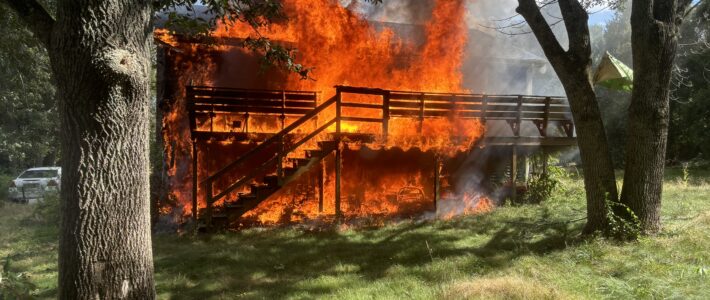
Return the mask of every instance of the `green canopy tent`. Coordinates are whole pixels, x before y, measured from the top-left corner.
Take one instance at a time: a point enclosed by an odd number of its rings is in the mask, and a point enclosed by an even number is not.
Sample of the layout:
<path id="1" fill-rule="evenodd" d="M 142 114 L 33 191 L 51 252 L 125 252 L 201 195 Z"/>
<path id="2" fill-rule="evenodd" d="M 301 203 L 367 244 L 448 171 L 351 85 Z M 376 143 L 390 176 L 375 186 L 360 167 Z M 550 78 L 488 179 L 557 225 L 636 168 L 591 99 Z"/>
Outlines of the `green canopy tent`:
<path id="1" fill-rule="evenodd" d="M 596 71 L 593 79 L 595 85 L 599 85 L 611 89 L 630 92 L 633 87 L 633 70 L 627 66 L 607 52 L 606 52 Z"/>

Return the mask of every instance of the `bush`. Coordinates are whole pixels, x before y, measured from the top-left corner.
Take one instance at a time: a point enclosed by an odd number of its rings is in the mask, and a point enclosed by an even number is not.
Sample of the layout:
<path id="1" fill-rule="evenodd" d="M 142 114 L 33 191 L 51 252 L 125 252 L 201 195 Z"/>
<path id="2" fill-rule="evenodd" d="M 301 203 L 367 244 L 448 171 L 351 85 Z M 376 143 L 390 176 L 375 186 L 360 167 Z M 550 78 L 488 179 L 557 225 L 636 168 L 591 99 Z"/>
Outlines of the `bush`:
<path id="1" fill-rule="evenodd" d="M 529 179 L 527 189 L 523 199 L 525 203 L 537 204 L 549 198 L 558 186 L 560 182 L 554 176 L 547 173 L 543 173 L 541 174 L 532 174 L 531 178 Z"/>
<path id="2" fill-rule="evenodd" d="M 44 224 L 55 225 L 59 226 L 61 218 L 61 213 L 59 197 L 58 193 L 53 193 L 49 192 L 44 195 L 43 200 L 38 202 L 34 210 L 33 214 L 33 218 L 37 221 Z"/>
<path id="3" fill-rule="evenodd" d="M 8 198 L 8 192 L 10 181 L 14 179 L 16 177 L 10 175 L 0 174 L 0 201 L 6 201 Z"/>

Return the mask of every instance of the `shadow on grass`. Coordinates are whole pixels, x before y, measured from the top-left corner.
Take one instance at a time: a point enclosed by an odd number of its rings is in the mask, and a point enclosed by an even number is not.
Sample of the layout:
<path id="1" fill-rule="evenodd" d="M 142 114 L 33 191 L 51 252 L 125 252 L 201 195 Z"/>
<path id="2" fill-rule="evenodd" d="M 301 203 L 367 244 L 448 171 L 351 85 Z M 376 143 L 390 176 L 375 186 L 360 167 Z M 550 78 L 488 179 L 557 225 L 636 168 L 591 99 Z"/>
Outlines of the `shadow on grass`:
<path id="1" fill-rule="evenodd" d="M 386 228 L 343 231 L 306 232 L 289 229 L 248 230 L 243 232 L 193 237 L 157 237 L 153 243 L 159 293 L 174 298 L 202 298 L 229 295 L 241 295 L 257 298 L 278 298 L 288 295 L 320 296 L 354 285 L 365 285 L 381 279 L 396 276 L 394 269 L 404 269 L 406 274 L 419 274 L 418 278 L 432 284 L 441 283 L 445 276 L 437 277 L 430 268 L 449 259 L 461 259 L 466 260 L 453 267 L 471 269 L 480 275 L 507 267 L 518 257 L 528 255 L 542 255 L 559 250 L 579 241 L 577 237 L 583 223 L 551 222 L 533 222 L 525 218 L 497 218 L 489 215 L 443 221 L 415 221 Z M 555 219 L 545 211 L 542 220 Z"/>

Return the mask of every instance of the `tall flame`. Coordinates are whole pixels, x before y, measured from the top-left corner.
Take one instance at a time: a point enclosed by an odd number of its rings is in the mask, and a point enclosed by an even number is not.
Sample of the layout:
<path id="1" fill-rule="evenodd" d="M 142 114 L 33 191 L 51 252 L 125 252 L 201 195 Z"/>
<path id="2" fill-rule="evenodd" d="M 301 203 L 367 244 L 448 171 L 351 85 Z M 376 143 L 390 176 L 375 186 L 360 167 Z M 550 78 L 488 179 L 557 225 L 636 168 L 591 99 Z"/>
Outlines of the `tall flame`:
<path id="1" fill-rule="evenodd" d="M 371 23 L 352 11 L 331 0 L 285 0 L 283 4 L 288 20 L 260 30 L 260 34 L 274 41 L 285 42 L 297 49 L 297 60 L 306 66 L 313 67 L 313 80 L 301 80 L 296 76 L 291 76 L 277 88 L 326 91 L 332 91 L 334 85 L 368 86 L 389 89 L 453 92 L 461 92 L 462 74 L 460 70 L 467 38 L 467 30 L 464 19 L 465 15 L 464 0 L 436 0 L 431 19 L 424 24 L 424 41 L 419 45 L 413 41 L 398 37 L 393 30 L 388 28 L 376 29 Z M 256 37 L 252 28 L 242 23 L 231 26 L 221 23 L 213 35 L 220 37 Z"/>
<path id="2" fill-rule="evenodd" d="M 299 76 L 282 74 L 273 70 L 266 73 L 259 73 L 254 58 L 238 47 L 221 45 L 212 47 L 209 55 L 199 53 L 194 46 L 181 46 L 189 49 L 182 55 L 195 63 L 184 69 L 182 73 L 197 72 L 199 76 L 184 76 L 180 79 L 184 85 L 197 80 L 200 84 L 248 88 L 262 88 L 323 91 L 324 100 L 334 95 L 334 85 L 364 86 L 396 90 L 405 90 L 435 92 L 467 92 L 462 86 L 462 65 L 468 34 L 465 22 L 465 0 L 435 0 L 430 19 L 422 24 L 422 38 L 397 36 L 396 25 L 377 26 L 333 0 L 282 0 L 287 20 L 274 23 L 256 33 L 253 28 L 243 23 L 229 24 L 219 23 L 212 35 L 217 38 L 244 39 L 261 35 L 275 42 L 295 48 L 297 62 L 312 68 L 312 80 L 301 80 Z M 352 163 L 344 170 L 344 209 L 353 213 L 402 212 L 402 202 L 418 204 L 409 207 L 421 207 L 431 204 L 433 180 L 430 168 L 413 168 L 405 172 L 389 172 L 386 167 L 371 162 L 370 167 L 358 166 L 357 156 L 346 156 L 344 164 Z M 413 157 L 435 157 L 426 150 L 434 149 L 438 153 L 451 156 L 466 150 L 482 135 L 483 127 L 479 120 L 463 119 L 452 117 L 424 121 L 421 132 L 412 129 L 416 120 L 393 120 L 390 129 L 390 137 L 384 146 L 401 148 L 406 151 L 416 148 L 421 149 Z M 298 187 L 293 186 L 272 197 L 246 216 L 264 222 L 280 222 L 286 213 L 297 218 L 318 216 L 318 207 L 311 202 L 304 204 L 299 199 Z M 183 103 L 177 104 L 164 120 L 168 152 L 182 161 L 177 164 L 189 164 L 190 143 Z M 188 214 L 190 210 L 189 192 L 185 190 L 190 175 L 173 165 L 171 172 L 173 192 Z M 236 153 L 217 153 L 213 151 L 208 154 L 212 163 L 206 164 L 198 171 L 201 178 L 209 174 L 208 166 L 231 162 Z M 343 132 L 378 132 L 365 124 L 343 123 Z M 263 132 L 276 132 L 279 128 L 274 122 L 248 125 Z M 157 31 L 156 37 L 173 46 L 180 43 L 163 31 Z M 359 185 L 358 176 L 370 176 L 365 193 L 358 194 L 353 191 L 363 188 Z M 376 102 L 382 100 L 366 97 L 355 98 L 360 102 Z M 331 203 L 326 205 L 325 212 L 333 213 Z M 327 183 L 332 183 L 332 172 L 328 172 Z M 332 190 L 324 193 L 332 199 Z M 200 159 L 208 157 L 203 152 Z"/>

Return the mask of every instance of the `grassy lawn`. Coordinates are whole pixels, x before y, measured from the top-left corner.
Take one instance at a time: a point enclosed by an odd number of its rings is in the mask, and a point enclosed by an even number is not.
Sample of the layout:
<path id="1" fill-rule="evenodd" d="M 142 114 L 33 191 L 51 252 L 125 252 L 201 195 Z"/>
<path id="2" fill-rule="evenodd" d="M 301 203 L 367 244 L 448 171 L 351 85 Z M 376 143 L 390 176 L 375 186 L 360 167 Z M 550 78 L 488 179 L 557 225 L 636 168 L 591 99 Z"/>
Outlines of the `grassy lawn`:
<path id="1" fill-rule="evenodd" d="M 447 221 L 407 221 L 382 228 L 313 230 L 301 228 L 251 229 L 236 233 L 194 236 L 154 235 L 155 266 L 158 296 L 165 299 L 243 298 L 252 299 L 298 298 L 370 299 L 493 298 L 507 299 L 600 298 L 645 298 L 709 299 L 710 292 L 710 170 L 690 170 L 690 182 L 682 182 L 680 169 L 668 169 L 665 187 L 663 213 L 664 232 L 654 237 L 645 237 L 636 242 L 623 244 L 601 239 L 580 239 L 579 233 L 583 225 L 584 205 L 581 180 L 568 178 L 554 197 L 541 205 L 500 208 L 489 214 L 462 217 Z M 40 298 L 52 298 L 56 292 L 56 227 L 37 221 L 31 207 L 6 203 L 0 210 L 0 258 L 11 257 L 10 272 L 28 277 L 36 287 L 32 294 Z"/>

